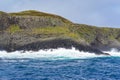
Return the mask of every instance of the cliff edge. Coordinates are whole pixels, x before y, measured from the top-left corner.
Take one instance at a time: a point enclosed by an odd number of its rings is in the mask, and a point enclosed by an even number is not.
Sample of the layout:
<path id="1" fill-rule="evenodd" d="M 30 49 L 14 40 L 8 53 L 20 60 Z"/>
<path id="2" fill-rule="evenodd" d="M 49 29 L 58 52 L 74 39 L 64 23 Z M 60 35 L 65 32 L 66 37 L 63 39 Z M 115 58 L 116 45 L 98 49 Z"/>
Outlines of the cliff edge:
<path id="1" fill-rule="evenodd" d="M 87 51 L 98 54 L 106 54 L 101 51 L 106 50 L 110 50 L 111 48 L 115 48 L 120 49 L 120 29 L 116 28 L 107 28 L 103 27 L 101 28 L 99 27 L 82 24 L 76 24 L 60 16 L 32 10 L 27 10 L 29 11 L 24 11 L 16 13 L 7 13 L 0 11 L 0 48 L 1 50 L 5 50 L 9 52 L 19 50 L 32 50 L 47 49 L 60 48 L 58 47 L 69 48 L 74 47 L 79 50 L 82 51 Z"/>

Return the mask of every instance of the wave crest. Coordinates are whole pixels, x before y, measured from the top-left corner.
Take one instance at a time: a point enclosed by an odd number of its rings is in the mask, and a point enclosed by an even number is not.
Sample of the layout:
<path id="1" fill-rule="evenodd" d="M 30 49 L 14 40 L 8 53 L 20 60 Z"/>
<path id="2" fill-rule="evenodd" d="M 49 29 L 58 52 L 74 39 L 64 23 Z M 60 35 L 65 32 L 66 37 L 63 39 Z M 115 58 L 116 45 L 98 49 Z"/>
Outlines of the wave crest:
<path id="1" fill-rule="evenodd" d="M 9 53 L 8 53 L 5 51 L 0 51 L 0 58 L 4 59 L 8 58 L 6 59 L 10 58 L 8 59 L 12 59 L 15 58 L 13 59 L 20 58 L 18 59 L 25 58 L 33 58 L 37 59 L 35 58 L 40 59 L 78 59 L 85 58 L 100 57 L 105 55 L 99 55 L 99 56 L 94 53 L 91 53 L 77 50 L 73 47 L 72 49 L 67 49 L 63 48 L 53 49 L 44 50 L 34 51 L 25 51 L 23 54 L 23 51 L 17 51 Z"/>

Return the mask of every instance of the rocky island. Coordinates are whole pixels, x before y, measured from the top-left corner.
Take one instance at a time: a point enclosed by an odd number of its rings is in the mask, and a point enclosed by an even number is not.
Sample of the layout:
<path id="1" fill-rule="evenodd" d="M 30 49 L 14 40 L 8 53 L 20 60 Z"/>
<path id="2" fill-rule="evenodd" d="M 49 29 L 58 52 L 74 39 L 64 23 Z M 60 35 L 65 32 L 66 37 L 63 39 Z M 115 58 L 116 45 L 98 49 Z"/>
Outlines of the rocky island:
<path id="1" fill-rule="evenodd" d="M 117 48 L 119 51 L 120 47 L 120 29 L 118 28 L 111 28 L 99 27 L 82 24 L 77 24 L 70 21 L 60 16 L 52 14 L 37 11 L 31 10 L 27 10 L 29 11 L 24 11 L 16 13 L 8 13 L 0 11 L 0 50 L 5 50 L 9 52 L 15 51 L 18 50 L 22 50 L 27 51 L 31 50 L 36 51 L 42 49 L 47 49 L 66 48 L 70 48 L 74 47 L 79 50 L 81 51 L 85 51 L 98 54 L 98 55 L 102 54 L 109 55 L 106 53 L 101 52 L 104 51 L 109 50 L 112 48 Z"/>

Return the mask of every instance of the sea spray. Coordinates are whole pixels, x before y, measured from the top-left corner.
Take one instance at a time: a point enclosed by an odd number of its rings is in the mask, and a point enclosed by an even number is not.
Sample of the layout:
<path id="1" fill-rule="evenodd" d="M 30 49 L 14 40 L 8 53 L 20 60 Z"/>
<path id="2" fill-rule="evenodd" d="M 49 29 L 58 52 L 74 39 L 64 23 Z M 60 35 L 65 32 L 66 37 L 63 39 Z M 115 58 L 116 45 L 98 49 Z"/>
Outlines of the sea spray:
<path id="1" fill-rule="evenodd" d="M 56 59 L 54 60 L 58 59 L 56 60 L 61 59 L 76 59 L 87 58 L 98 57 L 102 57 L 105 55 L 96 55 L 95 53 L 91 53 L 77 50 L 73 47 L 71 48 L 73 49 L 67 49 L 63 48 L 53 49 L 44 50 L 34 51 L 24 51 L 26 52 L 21 51 L 17 51 L 8 53 L 5 51 L 0 51 L 0 58 L 4 59 L 8 58 L 6 59 L 12 59 L 15 58 L 13 59 L 22 58 L 28 58 L 43 59 Z"/>
<path id="2" fill-rule="evenodd" d="M 118 49 L 114 48 L 113 48 L 109 51 L 103 51 L 104 53 L 108 53 L 112 56 L 120 57 L 120 51 Z"/>

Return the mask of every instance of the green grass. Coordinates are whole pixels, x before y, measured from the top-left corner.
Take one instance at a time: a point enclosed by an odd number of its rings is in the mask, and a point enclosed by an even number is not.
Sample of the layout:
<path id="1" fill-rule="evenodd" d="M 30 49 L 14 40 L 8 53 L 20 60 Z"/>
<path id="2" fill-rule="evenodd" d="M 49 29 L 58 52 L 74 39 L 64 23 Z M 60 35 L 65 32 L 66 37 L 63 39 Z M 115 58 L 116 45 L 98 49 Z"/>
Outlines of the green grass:
<path id="1" fill-rule="evenodd" d="M 0 14 L 4 14 L 6 12 L 0 11 Z"/>
<path id="2" fill-rule="evenodd" d="M 117 39 L 116 38 L 120 33 L 120 29 L 112 28 L 107 28 L 101 27 L 103 28 L 99 27 L 92 26 L 81 24 L 77 24 L 79 25 L 75 24 L 77 25 L 71 26 L 70 30 L 79 34 L 79 38 L 80 37 L 84 39 L 89 43 L 93 42 L 97 36 L 98 37 L 100 38 L 98 39 L 102 39 L 103 43 L 106 43 L 106 41 L 111 40 Z"/>
<path id="3" fill-rule="evenodd" d="M 120 29 L 108 28 L 100 28 L 93 26 L 85 25 L 81 24 L 83 25 L 77 25 L 66 27 L 61 26 L 57 27 L 59 26 L 55 27 L 47 27 L 37 28 L 33 28 L 31 34 L 37 34 L 52 35 L 63 35 L 64 37 L 68 37 L 74 39 L 83 39 L 89 43 L 93 42 L 98 35 L 99 39 L 102 39 L 103 43 L 106 43 L 106 39 L 108 42 L 109 38 L 111 40 L 115 39 L 118 35 L 120 31 Z"/>
<path id="4" fill-rule="evenodd" d="M 22 30 L 20 28 L 18 25 L 11 25 L 7 30 L 10 34 L 13 34 Z"/>
<path id="5" fill-rule="evenodd" d="M 95 29 L 96 31 L 96 27 L 93 26 L 93 27 L 86 25 L 81 24 L 83 25 L 75 25 L 70 28 L 73 32 L 78 33 L 79 37 L 84 39 L 88 42 L 92 42 L 94 40 L 96 33 Z"/>
<path id="6" fill-rule="evenodd" d="M 70 31 L 69 27 L 58 26 L 56 27 L 45 27 L 33 28 L 29 30 L 30 29 L 19 29 L 21 28 L 17 25 L 11 25 L 7 30 L 7 32 L 11 33 L 9 34 L 14 34 L 20 32 L 25 33 L 26 35 L 26 33 L 30 35 L 39 35 L 37 34 L 42 35 L 47 38 L 49 35 L 49 37 L 52 36 L 50 37 L 54 36 L 56 37 L 63 36 L 64 38 L 67 37 L 65 38 L 78 39 L 79 37 L 80 36 L 76 33 Z"/>
<path id="7" fill-rule="evenodd" d="M 77 33 L 74 33 L 70 31 L 68 27 L 64 27 L 58 26 L 60 27 L 50 27 L 36 28 L 32 29 L 32 34 L 36 34 L 49 35 L 62 35 L 66 37 L 71 37 L 69 38 L 77 39 L 79 37 Z"/>
<path id="8" fill-rule="evenodd" d="M 60 16 L 53 14 L 46 13 L 33 10 L 27 10 L 29 11 L 24 11 L 16 13 L 8 13 L 12 16 L 36 16 L 41 17 L 39 16 L 45 17 L 47 17 L 52 18 L 50 17 L 61 19 L 63 22 L 71 24 L 72 22 Z"/>
<path id="9" fill-rule="evenodd" d="M 69 32 L 69 29 L 65 27 L 44 27 L 40 28 L 33 28 L 32 31 L 33 34 L 63 34 Z"/>
<path id="10" fill-rule="evenodd" d="M 33 10 L 27 10 L 29 11 L 24 11 L 16 13 L 9 13 L 12 15 L 18 15 L 22 16 L 26 15 L 35 16 L 58 16 L 56 15 L 46 13 Z"/>
<path id="11" fill-rule="evenodd" d="M 110 28 L 99 28 L 99 32 L 101 32 L 101 34 L 106 36 L 107 38 L 112 40 L 116 38 L 118 35 L 119 33 L 120 35 L 119 31 L 120 33 L 120 29 Z"/>

